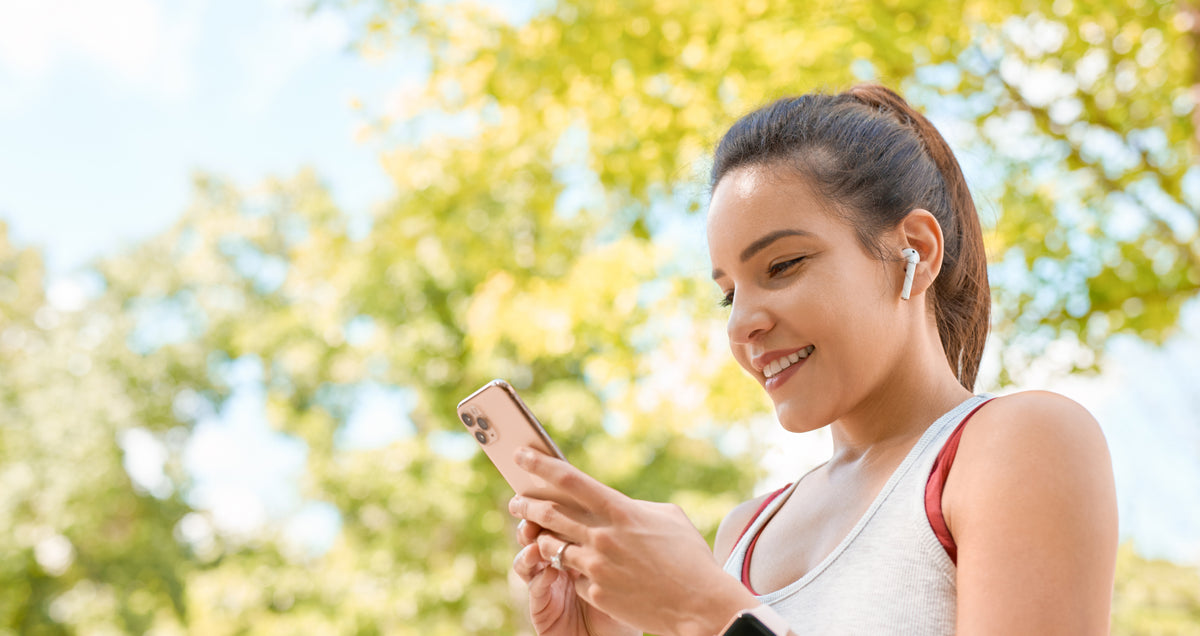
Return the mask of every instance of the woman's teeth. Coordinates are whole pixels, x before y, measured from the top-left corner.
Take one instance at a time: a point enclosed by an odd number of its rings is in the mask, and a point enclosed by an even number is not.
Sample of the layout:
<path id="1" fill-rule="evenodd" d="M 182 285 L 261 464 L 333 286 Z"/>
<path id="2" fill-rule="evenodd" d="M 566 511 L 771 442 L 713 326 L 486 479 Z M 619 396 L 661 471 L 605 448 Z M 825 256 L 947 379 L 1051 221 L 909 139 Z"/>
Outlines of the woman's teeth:
<path id="1" fill-rule="evenodd" d="M 770 378 L 778 374 L 795 363 L 806 358 L 811 354 L 815 347 L 811 345 L 799 351 L 774 361 L 768 364 L 763 371 L 765 377 Z"/>

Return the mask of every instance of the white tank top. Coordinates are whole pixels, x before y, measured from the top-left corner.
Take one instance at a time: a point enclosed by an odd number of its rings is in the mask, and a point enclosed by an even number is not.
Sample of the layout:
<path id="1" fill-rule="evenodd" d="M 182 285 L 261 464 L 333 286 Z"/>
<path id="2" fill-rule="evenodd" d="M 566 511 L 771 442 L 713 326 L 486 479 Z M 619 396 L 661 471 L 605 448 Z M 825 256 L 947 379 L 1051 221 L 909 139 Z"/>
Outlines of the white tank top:
<path id="1" fill-rule="evenodd" d="M 930 526 L 925 507 L 925 488 L 936 457 L 956 426 L 990 395 L 972 396 L 931 424 L 881 490 L 875 500 L 846 537 L 820 564 L 790 585 L 757 597 L 785 617 L 796 634 L 954 634 L 956 606 L 956 568 Z M 723 569 L 740 580 L 748 545 L 794 490 L 798 480 L 755 518 L 734 548 Z M 753 559 L 770 559 L 772 554 L 756 550 Z"/>

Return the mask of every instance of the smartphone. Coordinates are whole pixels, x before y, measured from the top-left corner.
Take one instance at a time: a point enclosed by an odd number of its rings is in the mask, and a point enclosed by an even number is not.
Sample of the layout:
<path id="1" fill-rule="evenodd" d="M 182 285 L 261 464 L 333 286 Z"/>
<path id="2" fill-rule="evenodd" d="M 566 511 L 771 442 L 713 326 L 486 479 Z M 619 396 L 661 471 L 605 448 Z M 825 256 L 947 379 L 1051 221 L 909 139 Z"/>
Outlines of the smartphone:
<path id="1" fill-rule="evenodd" d="M 561 459 L 565 458 L 533 414 L 518 395 L 513 387 L 503 380 L 497 379 L 488 383 L 460 402 L 457 408 L 459 419 L 480 445 L 485 453 L 516 493 L 537 497 L 546 487 L 545 482 L 515 465 L 514 454 L 517 448 L 527 446 Z"/>

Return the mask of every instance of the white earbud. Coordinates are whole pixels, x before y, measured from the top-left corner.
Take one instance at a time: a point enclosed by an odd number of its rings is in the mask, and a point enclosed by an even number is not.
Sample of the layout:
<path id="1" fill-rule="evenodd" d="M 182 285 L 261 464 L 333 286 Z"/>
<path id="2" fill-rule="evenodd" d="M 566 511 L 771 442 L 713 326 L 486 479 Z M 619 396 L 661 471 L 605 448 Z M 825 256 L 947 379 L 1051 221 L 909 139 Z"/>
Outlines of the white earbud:
<path id="1" fill-rule="evenodd" d="M 907 248 L 901 251 L 906 261 L 905 277 L 901 294 L 901 298 L 905 300 L 909 299 L 916 268 L 916 266 L 920 259 L 918 252 L 912 248 Z"/>

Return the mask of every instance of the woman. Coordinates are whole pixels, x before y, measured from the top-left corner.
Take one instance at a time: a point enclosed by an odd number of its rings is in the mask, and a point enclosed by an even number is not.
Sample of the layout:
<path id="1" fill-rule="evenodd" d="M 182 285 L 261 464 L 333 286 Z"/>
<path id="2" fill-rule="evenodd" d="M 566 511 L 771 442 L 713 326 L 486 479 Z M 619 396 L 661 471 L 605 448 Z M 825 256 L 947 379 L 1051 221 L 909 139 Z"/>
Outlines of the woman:
<path id="1" fill-rule="evenodd" d="M 539 634 L 692 634 L 751 633 L 1060 634 L 1107 633 L 1117 542 L 1116 504 L 1110 457 L 1100 429 L 1086 409 L 1055 393 L 1029 392 L 994 398 L 972 394 L 988 326 L 990 300 L 981 228 L 963 176 L 951 150 L 930 123 L 893 92 L 878 86 L 860 86 L 840 95 L 811 95 L 780 100 L 743 118 L 730 129 L 716 150 L 707 230 L 714 277 L 729 307 L 728 336 L 734 358 L 768 391 L 782 427 L 797 433 L 830 426 L 835 450 L 829 460 L 778 492 L 740 504 L 720 524 L 713 553 L 678 507 L 629 499 L 560 461 L 528 451 L 518 453 L 521 465 L 553 484 L 550 500 L 514 497 L 509 511 L 521 519 L 515 571 L 529 586 L 532 621 Z M 768 632 L 746 631 L 745 609 L 761 619 Z"/>

